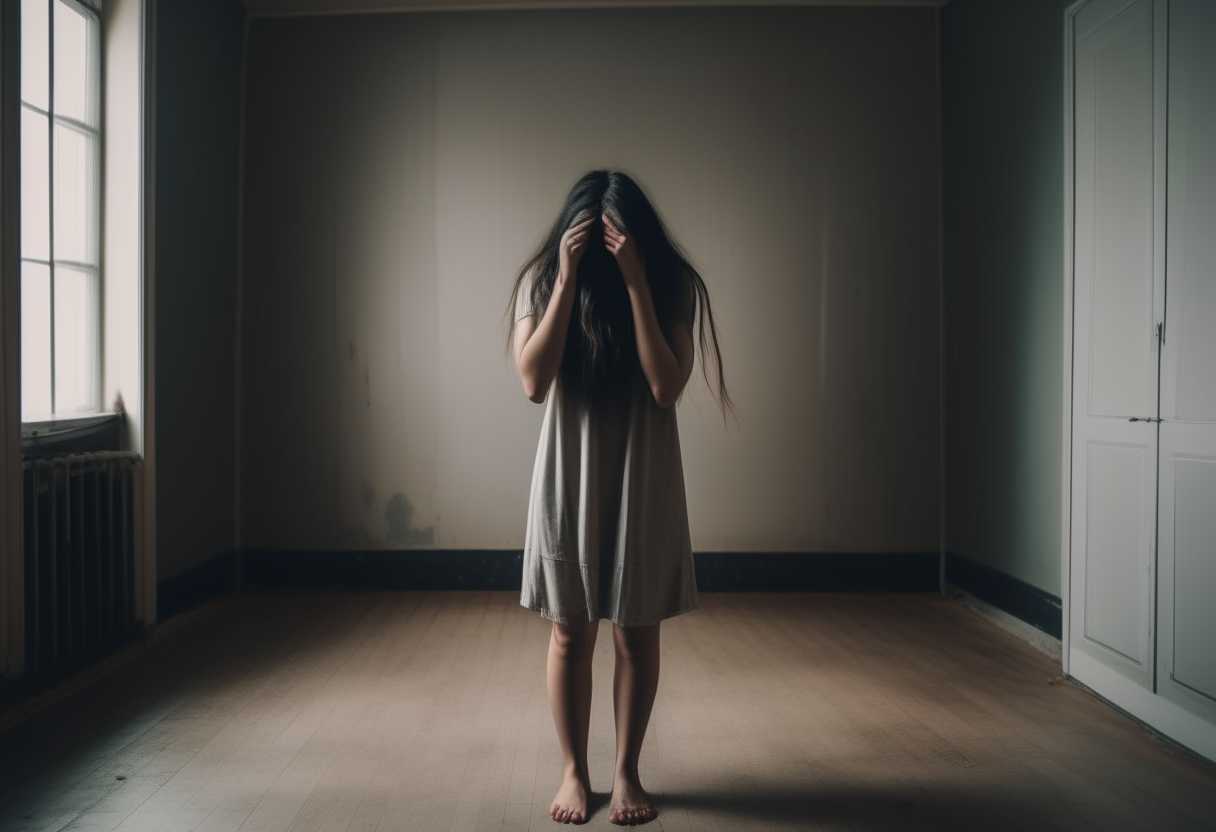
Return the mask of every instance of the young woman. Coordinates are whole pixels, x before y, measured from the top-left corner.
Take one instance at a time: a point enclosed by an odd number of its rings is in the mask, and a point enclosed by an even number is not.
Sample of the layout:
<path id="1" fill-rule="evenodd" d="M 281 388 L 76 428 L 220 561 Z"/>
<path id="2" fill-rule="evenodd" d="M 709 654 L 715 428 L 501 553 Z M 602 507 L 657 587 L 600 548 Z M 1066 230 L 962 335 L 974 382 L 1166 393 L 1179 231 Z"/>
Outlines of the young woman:
<path id="1" fill-rule="evenodd" d="M 612 620 L 616 655 L 614 682 L 617 754 L 609 821 L 623 825 L 646 823 L 658 815 L 638 779 L 639 754 L 659 681 L 659 621 L 692 610 L 697 603 L 675 408 L 694 366 L 694 320 L 699 319 L 697 331 L 704 373 L 725 412 L 733 408 L 723 382 L 716 328 L 704 282 L 666 232 L 660 218 L 637 184 L 624 173 L 600 170 L 587 173 L 575 185 L 546 240 L 518 273 L 510 304 L 515 323 L 508 341 L 529 400 L 547 403 L 533 475 L 525 546 L 522 605 L 553 621 L 547 668 L 549 698 L 564 760 L 564 778 L 549 814 L 561 823 L 586 823 L 590 789 L 587 756 L 593 653 L 600 618 Z"/>

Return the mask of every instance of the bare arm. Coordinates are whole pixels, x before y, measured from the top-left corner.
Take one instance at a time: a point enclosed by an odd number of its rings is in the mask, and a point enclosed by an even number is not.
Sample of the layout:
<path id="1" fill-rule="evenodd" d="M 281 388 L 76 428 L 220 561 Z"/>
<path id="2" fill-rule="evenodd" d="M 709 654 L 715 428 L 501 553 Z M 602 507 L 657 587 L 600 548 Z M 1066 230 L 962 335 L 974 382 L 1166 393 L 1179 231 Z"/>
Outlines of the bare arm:
<path id="1" fill-rule="evenodd" d="M 640 363 L 656 403 L 663 408 L 671 407 L 679 398 L 690 377 L 694 359 L 693 335 L 683 322 L 672 322 L 665 333 L 658 321 L 644 268 L 631 237 L 619 230 L 605 214 L 602 218 L 606 245 L 617 260 L 630 297 Z"/>
<path id="2" fill-rule="evenodd" d="M 563 235 L 559 260 L 559 270 L 548 305 L 539 323 L 535 314 L 516 321 L 514 336 L 515 359 L 526 394 L 532 402 L 543 403 L 560 367 L 576 293 L 577 265 L 586 246 L 591 225 L 595 221 L 593 217 L 572 227 Z"/>

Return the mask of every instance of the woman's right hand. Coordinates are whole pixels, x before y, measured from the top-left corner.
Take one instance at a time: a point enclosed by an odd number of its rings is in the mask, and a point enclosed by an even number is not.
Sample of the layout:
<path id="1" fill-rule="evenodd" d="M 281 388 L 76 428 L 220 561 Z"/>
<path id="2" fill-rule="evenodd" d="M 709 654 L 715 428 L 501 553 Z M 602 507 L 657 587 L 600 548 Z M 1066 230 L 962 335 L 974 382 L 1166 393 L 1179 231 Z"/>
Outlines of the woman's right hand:
<path id="1" fill-rule="evenodd" d="M 534 402 L 543 402 L 560 367 L 575 297 L 578 264 L 587 247 L 596 216 L 593 214 L 580 219 L 563 234 L 559 246 L 559 270 L 549 302 L 542 316 L 529 315 L 516 322 L 515 337 L 517 364 L 527 397 Z"/>
<path id="2" fill-rule="evenodd" d="M 559 277 L 572 278 L 577 274 L 577 268 L 582 256 L 586 249 L 592 226 L 597 218 L 593 215 L 571 227 L 562 235 L 559 253 Z"/>

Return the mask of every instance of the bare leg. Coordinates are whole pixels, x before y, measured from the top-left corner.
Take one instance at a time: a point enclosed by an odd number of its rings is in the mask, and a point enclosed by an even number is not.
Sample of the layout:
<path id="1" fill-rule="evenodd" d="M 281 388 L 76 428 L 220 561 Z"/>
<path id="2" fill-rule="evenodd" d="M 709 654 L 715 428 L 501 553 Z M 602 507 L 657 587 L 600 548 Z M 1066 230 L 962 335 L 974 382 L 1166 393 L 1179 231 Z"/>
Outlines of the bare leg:
<path id="1" fill-rule="evenodd" d="M 547 683 L 552 712 L 564 762 L 563 781 L 550 809 L 550 817 L 561 823 L 586 824 L 588 817 L 588 799 L 590 791 L 587 756 L 592 688 L 592 660 L 599 623 L 584 623 L 571 625 L 553 624 L 547 663 Z"/>
<path id="2" fill-rule="evenodd" d="M 614 683 L 614 704 L 617 738 L 617 759 L 609 821 L 620 826 L 646 823 L 657 817 L 657 811 L 641 785 L 638 770 L 640 753 L 657 690 L 660 666 L 660 651 L 659 624 L 649 626 L 625 628 L 614 626 L 614 641 L 616 656 Z"/>

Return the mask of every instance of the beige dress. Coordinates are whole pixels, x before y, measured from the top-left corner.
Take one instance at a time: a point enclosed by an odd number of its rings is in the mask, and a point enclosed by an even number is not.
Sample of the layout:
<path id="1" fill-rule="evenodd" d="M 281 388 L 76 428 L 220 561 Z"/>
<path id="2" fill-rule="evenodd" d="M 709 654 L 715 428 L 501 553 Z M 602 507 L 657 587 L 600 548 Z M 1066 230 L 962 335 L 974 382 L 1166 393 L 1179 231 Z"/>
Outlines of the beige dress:
<path id="1" fill-rule="evenodd" d="M 697 598 L 675 407 L 658 408 L 639 368 L 628 396 L 588 410 L 563 400 L 560 384 L 554 383 L 548 395 L 532 479 L 523 561 L 521 605 L 561 624 L 606 618 L 623 627 L 649 625 L 696 608 Z M 525 286 L 516 309 L 516 321 L 533 313 Z"/>

